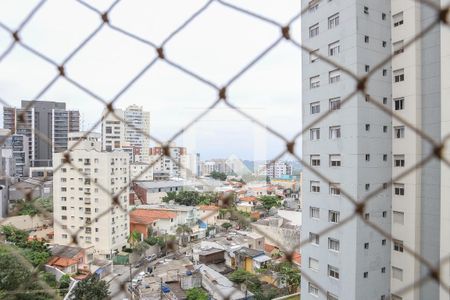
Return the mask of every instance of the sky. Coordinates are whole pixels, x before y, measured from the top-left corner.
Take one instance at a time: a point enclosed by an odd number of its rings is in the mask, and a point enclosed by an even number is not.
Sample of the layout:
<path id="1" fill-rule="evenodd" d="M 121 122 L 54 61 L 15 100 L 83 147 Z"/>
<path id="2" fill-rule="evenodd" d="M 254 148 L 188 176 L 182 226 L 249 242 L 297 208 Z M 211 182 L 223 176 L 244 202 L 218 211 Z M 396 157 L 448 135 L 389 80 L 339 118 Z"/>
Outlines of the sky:
<path id="1" fill-rule="evenodd" d="M 214 1 L 192 22 L 164 45 L 164 54 L 172 61 L 219 86 L 223 86 L 246 65 L 280 37 L 279 28 L 233 10 Z M 281 41 L 277 46 L 234 82 L 227 91 L 228 101 L 290 139 L 301 130 L 301 51 L 286 41 Z M 134 103 L 151 112 L 151 135 L 164 142 L 193 119 L 217 99 L 217 92 L 209 86 L 166 63 L 159 60 L 138 79 L 133 86 L 120 96 L 114 106 L 121 109 Z M 127 83 L 155 58 L 157 52 L 151 47 L 134 40 L 105 26 L 65 65 L 66 75 L 108 101 L 115 97 Z M 175 142 L 179 145 L 187 146 L 189 152 L 199 152 L 202 159 L 223 158 L 235 155 L 243 159 L 258 160 L 275 158 L 283 149 L 285 143 L 221 103 Z M 20 33 L 21 40 L 59 64 L 102 22 L 98 15 L 74 0 L 47 0 Z M 158 45 L 172 32 L 208 1 L 193 0 L 121 0 L 109 14 L 110 23 Z M 0 98 L 13 106 L 20 106 L 20 100 L 35 98 L 57 73 L 55 67 L 17 45 L 0 63 Z M 61 78 L 37 100 L 66 102 L 69 109 L 79 109 L 82 116 L 82 127 L 87 130 L 94 125 L 102 113 L 105 105 Z M 228 2 L 284 24 L 300 12 L 300 0 L 229 0 Z M 1 0 L 0 5 L 0 22 L 14 30 L 38 2 L 29 0 Z M 10 35 L 0 27 L 0 54 L 8 47 L 12 40 Z M 102 12 L 114 2 L 107 0 L 85 1 Z M 291 25 L 292 37 L 300 42 L 300 19 Z"/>

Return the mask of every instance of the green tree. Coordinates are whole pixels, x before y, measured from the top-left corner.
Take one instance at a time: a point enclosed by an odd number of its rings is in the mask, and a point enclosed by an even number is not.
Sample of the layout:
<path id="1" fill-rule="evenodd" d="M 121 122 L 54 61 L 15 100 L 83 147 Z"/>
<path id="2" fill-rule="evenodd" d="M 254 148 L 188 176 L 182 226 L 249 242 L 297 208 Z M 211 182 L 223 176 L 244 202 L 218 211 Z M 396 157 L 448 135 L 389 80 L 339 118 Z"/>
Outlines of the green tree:
<path id="1" fill-rule="evenodd" d="M 217 180 L 225 181 L 227 179 L 227 175 L 225 173 L 214 171 L 212 171 L 209 176 L 214 179 L 219 179 Z"/>
<path id="2" fill-rule="evenodd" d="M 63 296 L 67 293 L 70 286 L 71 280 L 69 275 L 67 273 L 60 278 L 58 289 L 59 288 L 60 295 Z"/>
<path id="3" fill-rule="evenodd" d="M 261 202 L 263 207 L 268 211 L 273 207 L 280 207 L 281 205 L 281 201 L 279 197 L 277 196 L 272 196 L 268 195 L 266 196 L 262 196 L 257 199 Z"/>
<path id="4" fill-rule="evenodd" d="M 227 222 L 225 223 L 224 223 L 220 226 L 223 228 L 227 231 L 233 226 L 231 223 Z"/>
<path id="5" fill-rule="evenodd" d="M 133 247 L 141 241 L 141 233 L 137 232 L 139 231 L 134 230 L 130 235 L 128 238 L 128 243 Z"/>
<path id="6" fill-rule="evenodd" d="M 288 287 L 289 293 L 293 293 L 297 292 L 300 286 L 301 279 L 301 275 L 300 270 L 297 266 L 293 264 L 289 261 L 287 261 L 276 265 L 272 268 L 274 271 L 279 273 L 279 275 L 280 279 L 284 281 Z"/>
<path id="7" fill-rule="evenodd" d="M 180 237 L 181 235 L 181 240 L 183 245 L 185 245 L 186 241 L 186 235 L 190 235 L 193 232 L 191 227 L 186 224 L 181 224 L 177 226 L 176 232 Z"/>
<path id="8" fill-rule="evenodd" d="M 11 225 L 5 225 L 1 227 L 2 234 L 3 233 L 4 234 L 7 241 L 13 243 L 19 247 L 23 246 L 27 241 L 28 235 L 28 233 L 22 230 L 20 230 Z"/>
<path id="9" fill-rule="evenodd" d="M 187 290 L 186 294 L 187 300 L 208 300 L 208 295 L 203 289 L 199 288 L 192 288 L 188 290 Z"/>
<path id="10" fill-rule="evenodd" d="M 162 201 L 167 203 L 168 202 L 172 200 L 174 200 L 175 201 L 177 193 L 178 192 L 167 192 L 167 195 L 162 198 Z"/>
<path id="11" fill-rule="evenodd" d="M 249 291 L 253 292 L 251 293 L 256 293 L 261 287 L 261 283 L 257 276 L 256 275 L 246 271 L 243 269 L 238 269 L 232 273 L 229 278 L 233 283 L 240 284 L 245 283 Z"/>
<path id="12" fill-rule="evenodd" d="M 106 281 L 100 280 L 96 276 L 92 276 L 88 278 L 79 282 L 72 291 L 71 296 L 78 300 L 88 300 L 95 299 L 97 300 L 108 299 L 109 295 L 109 285 Z"/>

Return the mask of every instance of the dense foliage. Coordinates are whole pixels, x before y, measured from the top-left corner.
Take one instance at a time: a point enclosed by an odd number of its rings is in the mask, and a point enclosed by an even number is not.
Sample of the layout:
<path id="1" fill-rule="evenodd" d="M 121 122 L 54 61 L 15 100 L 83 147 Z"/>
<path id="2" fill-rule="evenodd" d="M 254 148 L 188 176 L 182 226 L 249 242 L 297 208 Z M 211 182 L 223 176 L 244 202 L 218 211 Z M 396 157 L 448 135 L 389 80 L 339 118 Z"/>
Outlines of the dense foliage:
<path id="1" fill-rule="evenodd" d="M 178 192 L 167 192 L 167 196 L 163 197 L 163 202 L 173 201 L 177 204 L 189 206 L 206 205 L 212 204 L 217 202 L 217 194 L 208 192 L 206 193 L 200 193 L 196 191 L 182 191 Z"/>
<path id="2" fill-rule="evenodd" d="M 186 299 L 189 300 L 209 300 L 208 295 L 203 289 L 199 288 L 192 288 L 186 291 Z"/>
<path id="3" fill-rule="evenodd" d="M 262 206 L 268 211 L 273 207 L 275 207 L 276 208 L 281 206 L 281 200 L 278 196 L 274 196 L 269 195 L 265 196 L 262 196 L 257 199 L 262 203 Z"/>
<path id="4" fill-rule="evenodd" d="M 227 175 L 225 173 L 214 171 L 212 171 L 209 176 L 214 179 L 221 180 L 221 181 L 225 181 L 227 179 Z"/>
<path id="5" fill-rule="evenodd" d="M 96 276 L 92 276 L 84 280 L 80 281 L 72 291 L 71 296 L 78 300 L 90 300 L 94 299 L 98 300 L 107 299 L 109 298 L 109 285 L 106 281 L 100 280 Z"/>

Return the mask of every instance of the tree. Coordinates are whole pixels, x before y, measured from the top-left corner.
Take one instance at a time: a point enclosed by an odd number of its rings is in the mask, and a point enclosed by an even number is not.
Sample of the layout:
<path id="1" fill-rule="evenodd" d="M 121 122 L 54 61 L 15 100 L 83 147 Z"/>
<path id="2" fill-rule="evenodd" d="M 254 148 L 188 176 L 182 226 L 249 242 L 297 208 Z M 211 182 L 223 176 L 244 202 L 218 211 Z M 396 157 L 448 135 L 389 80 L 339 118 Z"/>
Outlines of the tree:
<path id="1" fill-rule="evenodd" d="M 268 211 L 273 207 L 280 207 L 281 205 L 281 201 L 279 197 L 277 196 L 272 196 L 266 195 L 268 196 L 262 196 L 258 199 L 262 204 L 265 210 L 266 209 Z"/>
<path id="2" fill-rule="evenodd" d="M 199 288 L 192 288 L 188 290 L 187 290 L 186 294 L 187 300 L 208 300 L 208 295 L 203 289 Z"/>
<path id="3" fill-rule="evenodd" d="M 61 296 L 63 296 L 67 293 L 70 286 L 71 280 L 69 275 L 67 273 L 60 278 L 59 285 L 59 291 Z"/>
<path id="4" fill-rule="evenodd" d="M 134 230 L 130 235 L 128 239 L 128 243 L 133 247 L 138 243 L 141 241 L 141 233 L 137 232 L 139 231 Z"/>
<path id="5" fill-rule="evenodd" d="M 228 222 L 224 223 L 221 225 L 227 232 L 232 226 L 232 224 Z"/>
<path id="6" fill-rule="evenodd" d="M 261 282 L 260 281 L 256 275 L 246 271 L 243 269 L 238 269 L 232 273 L 229 278 L 233 283 L 240 284 L 245 283 L 249 291 L 253 292 L 254 293 L 259 290 L 261 286 Z"/>
<path id="7" fill-rule="evenodd" d="M 98 299 L 96 300 L 108 299 L 110 293 L 109 290 L 109 285 L 106 281 L 100 280 L 95 276 L 92 276 L 79 282 L 72 291 L 71 295 L 74 299 L 85 300 Z"/>
<path id="8" fill-rule="evenodd" d="M 193 232 L 191 227 L 186 224 L 181 224 L 177 226 L 176 233 L 182 237 L 182 242 L 184 246 L 185 243 L 185 238 L 186 234 L 190 235 Z"/>
<path id="9" fill-rule="evenodd" d="M 300 269 L 289 261 L 286 261 L 274 266 L 273 267 L 272 269 L 276 272 L 278 272 L 280 277 L 286 284 L 290 293 L 294 293 L 298 290 L 300 285 L 301 279 Z"/>
<path id="10" fill-rule="evenodd" d="M 178 192 L 167 192 L 167 195 L 162 198 L 162 201 L 167 203 L 168 202 L 172 200 L 174 200 L 175 201 L 177 193 Z"/>
<path id="11" fill-rule="evenodd" d="M 227 179 L 227 175 L 225 173 L 214 171 L 212 171 L 209 176 L 214 179 L 219 179 L 217 180 L 225 181 Z"/>

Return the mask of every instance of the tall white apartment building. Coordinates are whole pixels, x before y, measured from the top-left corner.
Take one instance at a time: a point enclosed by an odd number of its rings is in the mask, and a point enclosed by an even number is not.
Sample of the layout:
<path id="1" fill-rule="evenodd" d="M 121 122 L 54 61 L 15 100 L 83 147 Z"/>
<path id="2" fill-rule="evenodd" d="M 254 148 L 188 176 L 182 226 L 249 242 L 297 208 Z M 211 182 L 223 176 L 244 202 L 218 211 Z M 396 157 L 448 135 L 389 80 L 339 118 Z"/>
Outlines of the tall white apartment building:
<path id="1" fill-rule="evenodd" d="M 437 12 L 417 1 L 400 0 L 382 1 L 345 0 L 313 1 L 302 0 L 302 8 L 309 8 L 302 18 L 302 43 L 312 51 L 303 53 L 303 126 L 307 127 L 322 114 L 331 110 L 332 114 L 310 128 L 303 140 L 303 156 L 313 168 L 330 178 L 331 182 L 327 182 L 305 169 L 303 181 L 303 210 L 302 239 L 309 237 L 311 243 L 302 247 L 302 299 L 449 299 L 448 290 L 450 273 L 449 265 L 442 265 L 440 274 L 445 286 L 431 280 L 408 287 L 429 274 L 429 270 L 416 258 L 406 251 L 406 247 L 436 265 L 450 254 L 449 224 L 450 200 L 450 172 L 447 166 L 436 159 L 395 181 L 391 187 L 388 183 L 429 155 L 433 148 L 412 129 L 369 103 L 364 95 L 357 94 L 344 104 L 340 103 L 356 89 L 356 82 L 343 71 L 319 58 L 319 53 L 361 77 L 391 53 L 395 54 L 394 58 L 373 73 L 367 83 L 367 95 L 440 142 L 450 131 L 450 29 L 440 24 L 408 48 L 403 47 L 437 18 Z M 339 224 L 354 212 L 355 206 L 341 194 L 341 188 L 359 201 L 376 189 L 382 190 L 367 203 L 361 216 L 393 236 L 393 242 L 368 226 L 359 217 L 344 224 Z M 450 1 L 431 1 L 444 8 Z M 319 235 L 324 229 L 340 225 L 337 229 Z"/>
<path id="2" fill-rule="evenodd" d="M 132 156 L 135 161 L 148 161 L 150 142 L 149 136 L 150 130 L 150 113 L 139 106 L 131 105 L 124 110 L 120 109 L 115 109 L 113 114 L 107 114 L 108 110 L 104 110 L 102 122 L 102 149 L 106 151 L 112 151 L 116 149 L 132 148 Z"/>
<path id="3" fill-rule="evenodd" d="M 74 166 L 66 164 L 56 171 L 53 178 L 54 234 L 54 243 L 63 245 L 72 243 L 71 234 L 77 234 L 77 242 L 80 247 L 87 248 L 94 247 L 95 255 L 104 258 L 109 259 L 126 245 L 129 232 L 129 221 L 127 212 L 129 193 L 129 163 L 128 154 L 120 151 L 106 152 L 101 150 L 100 135 L 93 133 L 88 134 L 81 132 L 69 134 L 69 148 L 79 142 L 70 153 L 71 162 Z M 56 167 L 63 162 L 64 153 L 55 153 L 53 162 Z M 112 197 L 120 192 L 119 201 L 124 210 L 112 202 Z M 87 175 L 83 176 L 80 172 Z"/>
<path id="4" fill-rule="evenodd" d="M 170 156 L 160 156 L 164 154 L 164 148 L 160 146 L 150 148 L 150 160 L 153 165 L 153 169 L 155 173 L 166 173 L 170 177 L 187 179 L 198 176 L 198 162 L 196 154 L 188 154 L 186 147 L 178 147 L 173 143 L 169 148 L 169 152 Z"/>
<path id="5" fill-rule="evenodd" d="M 260 171 L 257 173 L 262 176 L 268 176 L 268 177 L 273 179 L 288 175 L 292 175 L 292 166 L 289 162 L 283 161 L 276 161 L 274 162 L 269 162 L 262 166 L 261 167 Z"/>

